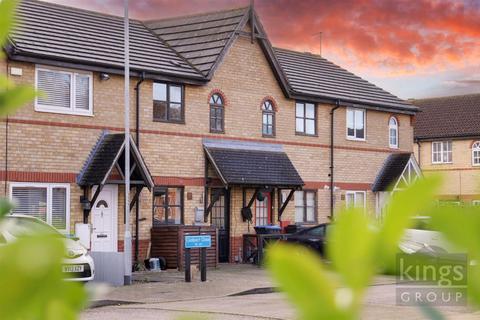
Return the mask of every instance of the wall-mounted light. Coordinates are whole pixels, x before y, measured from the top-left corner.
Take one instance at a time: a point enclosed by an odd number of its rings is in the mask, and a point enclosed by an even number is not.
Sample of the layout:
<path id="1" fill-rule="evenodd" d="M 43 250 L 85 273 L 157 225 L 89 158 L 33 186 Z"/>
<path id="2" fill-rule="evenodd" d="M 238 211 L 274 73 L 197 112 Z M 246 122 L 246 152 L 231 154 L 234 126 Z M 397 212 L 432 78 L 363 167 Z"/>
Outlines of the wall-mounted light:
<path id="1" fill-rule="evenodd" d="M 110 79 L 110 75 L 107 73 L 100 73 L 99 77 L 101 81 L 106 81 Z"/>

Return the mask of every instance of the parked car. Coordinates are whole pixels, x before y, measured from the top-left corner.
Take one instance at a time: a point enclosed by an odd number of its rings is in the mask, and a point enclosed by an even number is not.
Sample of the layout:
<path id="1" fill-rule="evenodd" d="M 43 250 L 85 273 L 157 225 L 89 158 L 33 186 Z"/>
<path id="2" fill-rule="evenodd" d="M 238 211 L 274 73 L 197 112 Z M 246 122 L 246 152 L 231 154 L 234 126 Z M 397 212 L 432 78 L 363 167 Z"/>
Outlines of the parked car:
<path id="1" fill-rule="evenodd" d="M 289 236 L 286 241 L 290 243 L 294 243 L 302 245 L 312 249 L 320 254 L 320 255 L 325 256 L 325 250 L 326 238 L 330 224 L 329 223 L 325 223 L 319 225 L 301 230 Z"/>
<path id="2" fill-rule="evenodd" d="M 439 254 L 454 253 L 458 253 L 458 250 L 448 242 L 440 232 L 433 229 L 431 225 L 431 219 L 427 216 L 420 216 L 413 218 L 413 226 L 405 231 L 403 238 L 399 246 L 401 251 L 408 254 L 415 253 L 435 253 Z"/>
<path id="3" fill-rule="evenodd" d="M 62 266 L 62 270 L 65 275 L 65 280 L 72 281 L 86 282 L 94 279 L 94 263 L 92 258 L 88 253 L 87 249 L 77 240 L 68 238 L 62 234 L 53 227 L 39 219 L 30 216 L 20 215 L 7 215 L 2 222 L 2 228 L 0 228 L 0 244 L 13 242 L 20 237 L 37 233 L 50 234 L 56 237 L 60 237 L 64 239 L 66 251 Z"/>

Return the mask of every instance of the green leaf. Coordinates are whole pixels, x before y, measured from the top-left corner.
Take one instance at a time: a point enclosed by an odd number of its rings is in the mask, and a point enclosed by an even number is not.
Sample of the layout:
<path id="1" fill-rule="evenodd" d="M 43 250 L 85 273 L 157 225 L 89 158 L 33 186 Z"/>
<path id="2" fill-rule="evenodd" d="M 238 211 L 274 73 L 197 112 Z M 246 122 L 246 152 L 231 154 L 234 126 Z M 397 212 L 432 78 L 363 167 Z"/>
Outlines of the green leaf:
<path id="1" fill-rule="evenodd" d="M 0 319 L 4 320 L 17 319 L 64 319 L 68 320 L 75 319 L 86 303 L 86 294 L 83 287 L 79 284 L 65 281 L 61 270 L 61 264 L 65 252 L 64 243 L 61 238 L 55 238 L 44 236 L 33 236 L 18 239 L 13 243 L 0 247 L 0 289 Z"/>
<path id="2" fill-rule="evenodd" d="M 354 291 L 357 305 L 359 304 L 361 295 L 366 286 L 368 285 L 376 269 L 374 262 L 376 236 L 376 232 L 370 220 L 363 210 L 355 209 L 350 209 L 337 214 L 337 219 L 328 238 L 328 244 L 329 256 L 332 260 L 333 265 L 339 273 L 345 284 Z"/>
<path id="3" fill-rule="evenodd" d="M 1 218 L 7 214 L 12 210 L 13 210 L 14 206 L 9 200 L 5 199 L 0 199 L 0 218 Z"/>
<path id="4" fill-rule="evenodd" d="M 7 37 L 12 27 L 14 19 L 14 12 L 18 1 L 12 0 L 2 0 L 0 3 L 0 48 L 4 45 Z"/>
<path id="5" fill-rule="evenodd" d="M 36 91 L 32 87 L 25 85 L 16 86 L 4 77 L 0 76 L 0 117 L 5 116 L 14 112 L 18 108 L 24 105 L 33 100 L 36 96 Z"/>
<path id="6" fill-rule="evenodd" d="M 287 295 L 297 308 L 300 319 L 310 320 L 335 319 L 351 319 L 353 317 L 349 308 L 349 301 L 344 304 L 342 300 L 349 300 L 348 294 L 337 296 L 336 287 L 332 279 L 325 270 L 319 257 L 314 253 L 309 250 L 302 247 L 283 244 L 270 246 L 267 254 L 266 265 L 276 281 L 279 283 L 280 287 Z M 345 292 L 345 290 L 339 292 Z"/>
<path id="7" fill-rule="evenodd" d="M 474 302 L 478 306 L 480 306 L 480 215 L 480 208 L 476 206 L 470 207 L 460 207 L 449 206 L 445 207 L 438 207 L 432 214 L 432 226 L 441 232 L 450 243 L 457 247 L 458 252 L 465 252 L 472 263 L 469 267 L 467 275 L 468 291 L 468 298 Z"/>
<path id="8" fill-rule="evenodd" d="M 430 176 L 432 177 L 418 179 L 415 183 L 405 190 L 395 192 L 387 205 L 382 226 L 380 230 L 379 237 L 377 244 L 377 255 L 381 264 L 386 264 L 386 268 L 393 271 L 395 254 L 398 252 L 398 244 L 402 238 L 406 229 L 411 223 L 411 218 L 416 215 L 421 215 L 429 211 L 435 202 L 435 197 L 438 191 L 442 181 L 439 176 Z"/>

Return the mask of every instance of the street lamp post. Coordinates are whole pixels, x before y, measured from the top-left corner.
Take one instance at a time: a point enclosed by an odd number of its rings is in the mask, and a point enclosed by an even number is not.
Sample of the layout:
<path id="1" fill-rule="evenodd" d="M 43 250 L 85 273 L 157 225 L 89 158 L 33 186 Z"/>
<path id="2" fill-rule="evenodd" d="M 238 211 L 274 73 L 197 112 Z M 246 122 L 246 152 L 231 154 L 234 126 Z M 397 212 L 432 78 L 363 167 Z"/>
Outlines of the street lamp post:
<path id="1" fill-rule="evenodd" d="M 124 244 L 124 285 L 131 285 L 132 261 L 132 237 L 130 229 L 130 207 L 129 203 L 130 199 L 130 122 L 130 110 L 129 106 L 130 102 L 129 87 L 129 33 L 128 0 L 124 0 L 124 48 L 125 60 L 124 67 L 125 67 L 124 74 L 124 104 L 125 112 L 124 110 L 125 134 L 125 167 L 124 171 L 125 181 L 125 221 Z"/>

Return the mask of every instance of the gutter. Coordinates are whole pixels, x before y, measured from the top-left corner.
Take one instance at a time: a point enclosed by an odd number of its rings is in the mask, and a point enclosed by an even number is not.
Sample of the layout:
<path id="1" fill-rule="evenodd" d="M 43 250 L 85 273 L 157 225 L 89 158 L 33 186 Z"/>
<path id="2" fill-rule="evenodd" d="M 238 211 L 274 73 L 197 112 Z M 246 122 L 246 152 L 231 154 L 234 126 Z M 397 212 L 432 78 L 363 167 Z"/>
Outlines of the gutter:
<path id="1" fill-rule="evenodd" d="M 355 108 L 360 108 L 381 111 L 400 113 L 404 114 L 413 115 L 420 111 L 418 107 L 414 106 L 415 105 L 402 107 L 401 106 L 397 107 L 389 105 L 381 105 L 373 103 L 366 104 L 358 101 L 346 99 L 341 100 L 343 106 Z M 289 93 L 289 98 L 293 99 L 302 100 L 308 100 L 312 102 L 322 103 L 329 104 L 337 104 L 335 103 L 341 99 L 326 96 L 307 94 L 300 93 L 293 90 Z"/>
<path id="2" fill-rule="evenodd" d="M 330 220 L 333 220 L 334 216 L 334 113 L 340 106 L 340 100 L 337 99 L 335 102 L 335 107 L 332 108 L 330 112 L 330 172 L 329 177 L 330 175 L 330 217 L 329 215 Z"/>
<path id="3" fill-rule="evenodd" d="M 108 73 L 118 75 L 123 75 L 124 72 L 121 65 L 113 65 L 80 61 L 72 59 L 61 59 L 53 58 L 49 56 L 40 54 L 31 54 L 19 51 L 15 49 L 16 50 L 6 50 L 7 55 L 10 60 L 30 63 L 41 64 L 65 68 L 81 69 L 87 71 Z M 168 73 L 163 73 L 158 71 L 150 70 L 145 74 L 145 78 L 154 80 L 176 82 L 195 85 L 202 85 L 207 83 L 208 79 L 200 75 L 179 75 Z M 140 78 L 144 70 L 132 68 L 130 76 Z"/>
<path id="4" fill-rule="evenodd" d="M 145 72 L 141 72 L 139 81 L 137 82 L 135 87 L 136 97 L 136 137 L 135 142 L 138 150 L 140 150 L 140 86 L 145 80 Z M 135 262 L 137 263 L 139 259 L 139 227 L 140 201 L 140 197 L 138 197 L 135 207 L 136 207 L 135 216 L 135 245 Z"/>

